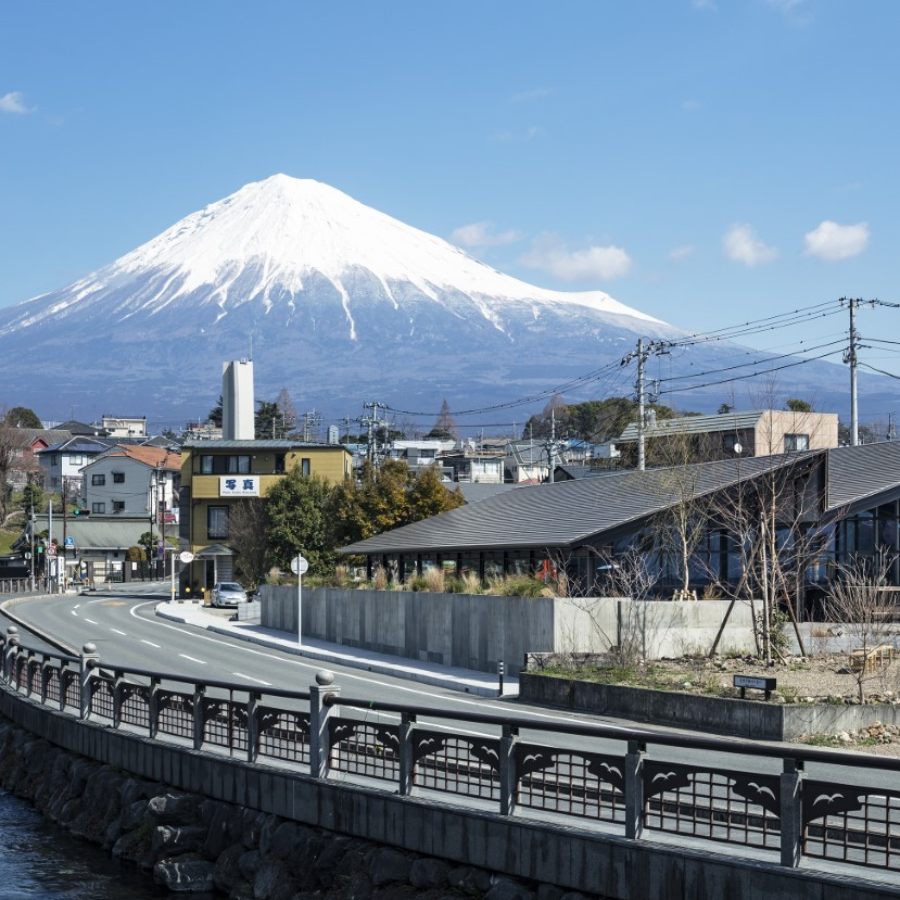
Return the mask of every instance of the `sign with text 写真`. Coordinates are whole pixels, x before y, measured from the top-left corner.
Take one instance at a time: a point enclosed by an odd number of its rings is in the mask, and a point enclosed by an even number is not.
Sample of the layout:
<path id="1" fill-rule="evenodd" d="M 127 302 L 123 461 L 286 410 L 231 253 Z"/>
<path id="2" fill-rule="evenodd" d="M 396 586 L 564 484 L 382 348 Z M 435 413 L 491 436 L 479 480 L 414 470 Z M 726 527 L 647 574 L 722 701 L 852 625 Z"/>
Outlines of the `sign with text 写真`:
<path id="1" fill-rule="evenodd" d="M 259 476 L 248 476 L 244 475 L 232 476 L 220 476 L 219 497 L 226 497 L 234 496 L 239 497 L 256 497 L 260 496 L 260 480 Z"/>

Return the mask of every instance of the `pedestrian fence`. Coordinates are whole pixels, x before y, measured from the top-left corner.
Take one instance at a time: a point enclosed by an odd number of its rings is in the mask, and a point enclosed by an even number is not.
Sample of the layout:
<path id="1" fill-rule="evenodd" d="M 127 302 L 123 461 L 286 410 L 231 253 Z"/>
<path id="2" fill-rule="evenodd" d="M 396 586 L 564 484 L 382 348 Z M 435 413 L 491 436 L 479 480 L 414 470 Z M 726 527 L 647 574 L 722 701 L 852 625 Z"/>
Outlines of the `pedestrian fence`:
<path id="1" fill-rule="evenodd" d="M 768 744 L 574 722 L 546 724 L 523 717 L 449 711 L 344 696 L 329 672 L 320 672 L 307 693 L 143 670 L 102 660 L 91 643 L 76 657 L 21 645 L 15 627 L 0 638 L 0 681 L 5 689 L 33 702 L 86 721 L 255 763 L 286 765 L 318 779 L 340 779 L 431 800 L 473 804 L 482 811 L 594 826 L 638 841 L 666 835 L 753 849 L 756 855 L 786 867 L 815 867 L 817 860 L 900 873 L 900 790 L 864 784 L 866 780 L 897 782 L 900 760 L 806 747 Z M 665 748 L 677 748 L 717 764 L 670 762 L 654 755 Z M 808 778 L 806 765 L 825 764 L 840 777 Z"/>

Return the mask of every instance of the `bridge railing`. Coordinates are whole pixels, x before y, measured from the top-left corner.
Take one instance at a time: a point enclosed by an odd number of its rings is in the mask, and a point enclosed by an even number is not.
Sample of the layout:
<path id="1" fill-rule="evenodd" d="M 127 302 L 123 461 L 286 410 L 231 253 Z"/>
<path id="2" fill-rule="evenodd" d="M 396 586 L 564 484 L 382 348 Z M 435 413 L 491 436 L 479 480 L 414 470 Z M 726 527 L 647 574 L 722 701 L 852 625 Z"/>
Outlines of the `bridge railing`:
<path id="1" fill-rule="evenodd" d="M 10 690 L 69 715 L 211 753 L 225 753 L 248 761 L 292 765 L 316 778 L 353 779 L 408 795 L 468 804 L 505 816 L 518 815 L 587 824 L 633 839 L 667 835 L 752 849 L 756 856 L 791 868 L 823 860 L 900 873 L 900 788 L 860 783 L 859 772 L 900 774 L 900 760 L 799 746 L 766 744 L 658 731 L 569 722 L 545 724 L 523 717 L 458 712 L 343 696 L 330 673 L 320 672 L 307 693 L 208 680 L 106 663 L 89 643 L 78 657 L 24 647 L 13 627 L 0 641 L 0 678 Z M 694 762 L 671 762 L 647 752 L 651 747 L 701 751 Z M 806 764 L 826 764 L 839 773 L 837 777 L 808 777 Z"/>

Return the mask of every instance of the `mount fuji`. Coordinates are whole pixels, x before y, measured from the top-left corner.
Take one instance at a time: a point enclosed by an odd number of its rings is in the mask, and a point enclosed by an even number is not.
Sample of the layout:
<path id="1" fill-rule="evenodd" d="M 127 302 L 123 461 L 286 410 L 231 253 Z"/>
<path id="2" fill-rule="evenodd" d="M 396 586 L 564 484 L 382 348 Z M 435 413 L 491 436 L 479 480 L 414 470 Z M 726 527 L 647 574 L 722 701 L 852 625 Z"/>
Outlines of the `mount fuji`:
<path id="1" fill-rule="evenodd" d="M 28 405 L 47 415 L 67 415 L 71 405 L 92 415 L 111 410 L 170 421 L 204 414 L 218 397 L 222 362 L 252 354 L 255 362 L 257 398 L 271 399 L 285 386 L 304 409 L 316 405 L 333 417 L 359 414 L 363 401 L 377 400 L 399 409 L 437 411 L 444 396 L 455 409 L 504 403 L 576 379 L 632 350 L 638 337 L 677 339 L 686 332 L 623 304 L 602 292 L 558 292 L 535 287 L 490 268 L 447 242 L 395 220 L 322 183 L 277 175 L 249 185 L 176 223 L 153 240 L 69 286 L 0 311 L 0 399 L 8 405 Z M 813 390 L 822 407 L 843 392 L 844 371 L 828 364 L 812 364 L 793 370 L 791 391 Z M 733 362 L 734 345 L 697 347 L 688 351 L 691 366 L 715 368 Z M 704 396 L 693 392 L 689 404 L 698 409 L 722 402 L 727 387 Z M 569 402 L 605 394 L 597 382 L 565 396 Z M 610 393 L 630 393 L 625 370 Z"/>

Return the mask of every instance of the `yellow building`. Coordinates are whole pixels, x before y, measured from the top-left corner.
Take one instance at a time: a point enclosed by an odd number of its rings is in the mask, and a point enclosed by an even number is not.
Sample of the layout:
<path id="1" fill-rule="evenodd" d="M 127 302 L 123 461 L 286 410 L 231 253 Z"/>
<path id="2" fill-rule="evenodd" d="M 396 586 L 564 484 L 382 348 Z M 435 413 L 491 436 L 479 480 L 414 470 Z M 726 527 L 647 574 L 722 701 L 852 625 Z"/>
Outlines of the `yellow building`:
<path id="1" fill-rule="evenodd" d="M 180 503 L 181 512 L 179 533 L 182 547 L 194 554 L 195 559 L 182 574 L 182 589 L 190 587 L 193 594 L 218 582 L 233 580 L 233 552 L 228 546 L 228 523 L 231 506 L 244 499 L 265 496 L 270 487 L 295 466 L 304 474 L 318 475 L 332 483 L 338 483 L 352 474 L 352 456 L 343 446 L 285 440 L 220 440 L 187 442 L 182 449 L 182 479 Z"/>

